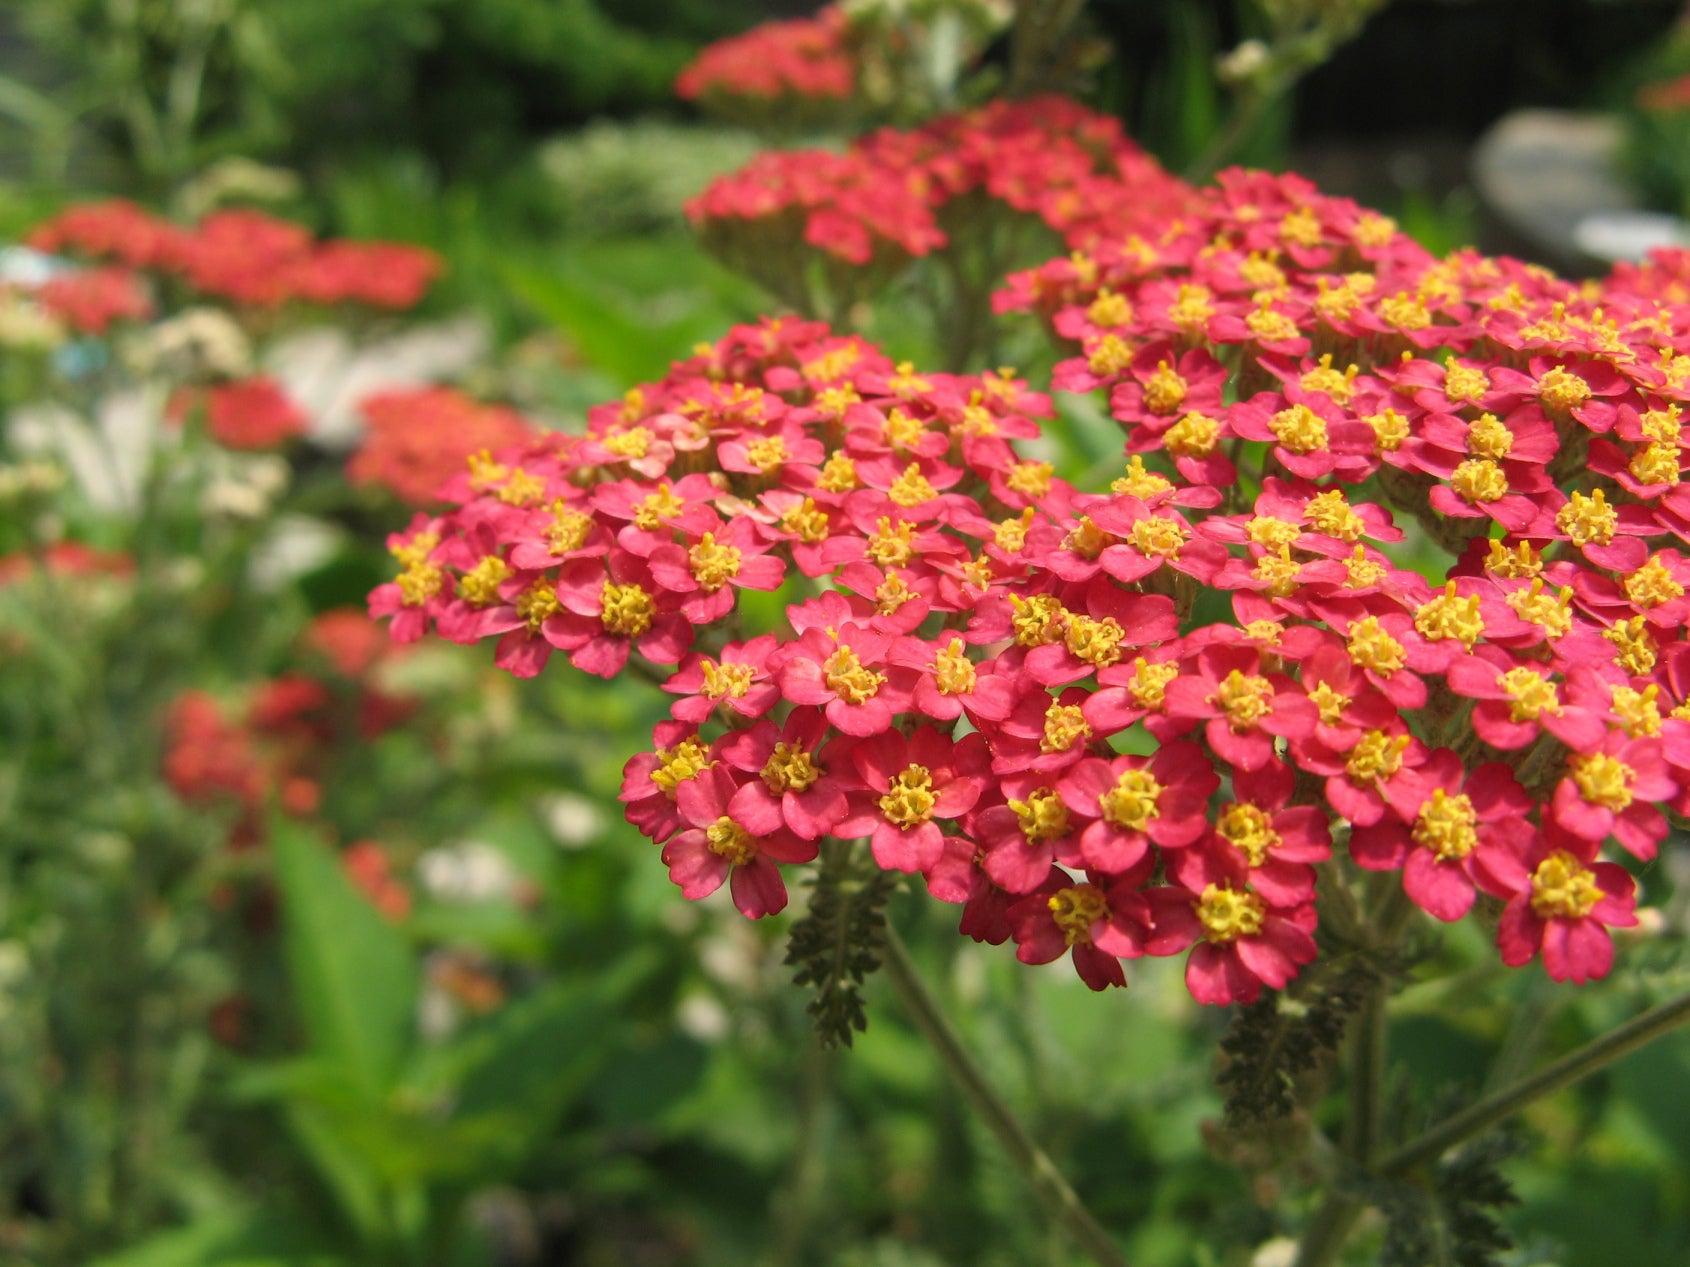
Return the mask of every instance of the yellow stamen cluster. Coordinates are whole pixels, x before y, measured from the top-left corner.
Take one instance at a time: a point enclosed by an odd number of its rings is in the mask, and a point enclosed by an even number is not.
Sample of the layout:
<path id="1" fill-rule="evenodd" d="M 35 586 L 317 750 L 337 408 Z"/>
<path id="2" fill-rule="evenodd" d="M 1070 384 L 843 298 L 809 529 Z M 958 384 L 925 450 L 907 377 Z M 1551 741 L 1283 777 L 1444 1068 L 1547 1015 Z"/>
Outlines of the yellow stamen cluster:
<path id="1" fill-rule="evenodd" d="M 1088 883 L 1059 889 L 1046 902 L 1055 923 L 1062 932 L 1069 947 L 1090 943 L 1092 926 L 1109 915 L 1109 909 L 1103 893 L 1095 886 Z"/>
<path id="2" fill-rule="evenodd" d="M 1272 709 L 1273 688 L 1268 679 L 1255 675 L 1248 675 L 1235 668 L 1218 684 L 1215 693 L 1206 701 L 1219 709 L 1235 731 L 1247 730 L 1258 724 Z"/>
<path id="3" fill-rule="evenodd" d="M 1271 851 L 1281 843 L 1281 837 L 1274 827 L 1269 813 L 1254 804 L 1246 802 L 1234 802 L 1225 806 L 1216 820 L 1216 831 L 1243 854 L 1252 868 L 1259 867 L 1266 861 Z"/>
<path id="4" fill-rule="evenodd" d="M 884 675 L 864 665 L 852 647 L 842 645 L 832 652 L 822 664 L 824 681 L 840 700 L 850 705 L 860 705 L 875 697 L 886 679 Z"/>
<path id="5" fill-rule="evenodd" d="M 1431 850 L 1441 860 L 1458 860 L 1466 857 L 1477 845 L 1477 814 L 1467 794 L 1450 795 L 1442 788 L 1436 788 L 1420 810 L 1412 830 L 1412 836 L 1417 843 Z"/>
<path id="6" fill-rule="evenodd" d="M 729 817 L 723 815 L 705 829 L 707 846 L 710 851 L 733 865 L 744 865 L 750 863 L 757 855 L 756 840 L 749 831 Z"/>
<path id="7" fill-rule="evenodd" d="M 1584 919 L 1604 897 L 1594 874 L 1569 853 L 1558 850 L 1551 853 L 1538 864 L 1531 878 L 1530 904 L 1534 913 L 1543 918 Z"/>
<path id="8" fill-rule="evenodd" d="M 910 764 L 890 780 L 888 792 L 879 798 L 878 804 L 884 818 L 893 825 L 905 829 L 931 821 L 937 800 L 929 768 L 915 764 Z"/>
<path id="9" fill-rule="evenodd" d="M 1196 906 L 1196 913 L 1207 940 L 1214 944 L 1224 945 L 1261 933 L 1267 908 L 1258 896 L 1249 892 L 1211 884 L 1203 890 Z"/>
<path id="10" fill-rule="evenodd" d="M 1099 796 L 1099 803 L 1104 819 L 1114 825 L 1129 831 L 1141 832 L 1160 814 L 1159 800 L 1163 787 L 1151 772 L 1145 769 L 1129 769 L 1117 776 L 1115 785 Z"/>
<path id="11" fill-rule="evenodd" d="M 1070 826 L 1069 811 L 1057 793 L 1052 788 L 1042 787 L 1029 793 L 1025 800 L 1009 799 L 1008 806 L 1015 815 L 1022 834 L 1030 841 L 1038 842 L 1058 838 L 1066 834 Z"/>
<path id="12" fill-rule="evenodd" d="M 786 792 L 802 793 L 810 788 L 822 775 L 810 753 L 798 745 L 782 741 L 776 743 L 773 750 L 761 769 L 760 778 L 771 795 L 780 795 Z"/>

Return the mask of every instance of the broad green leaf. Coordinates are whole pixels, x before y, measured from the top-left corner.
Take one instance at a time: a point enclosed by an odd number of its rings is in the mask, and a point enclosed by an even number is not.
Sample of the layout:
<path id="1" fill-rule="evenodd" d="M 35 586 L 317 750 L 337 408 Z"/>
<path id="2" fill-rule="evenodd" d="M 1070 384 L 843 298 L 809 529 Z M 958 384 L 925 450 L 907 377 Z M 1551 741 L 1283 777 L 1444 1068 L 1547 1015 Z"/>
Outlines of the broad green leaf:
<path id="1" fill-rule="evenodd" d="M 314 1055 L 336 1066 L 354 1088 L 374 1097 L 390 1086 L 413 1036 L 417 983 L 415 958 L 404 934 L 381 916 L 356 890 L 328 848 L 304 828 L 278 819 L 271 833 L 285 921 L 285 953 L 292 991 Z"/>
<path id="2" fill-rule="evenodd" d="M 327 1247 L 321 1239 L 297 1222 L 274 1214 L 234 1213 L 206 1218 L 187 1227 L 161 1234 L 126 1250 L 96 1260 L 89 1267 L 351 1267 L 351 1261 Z"/>

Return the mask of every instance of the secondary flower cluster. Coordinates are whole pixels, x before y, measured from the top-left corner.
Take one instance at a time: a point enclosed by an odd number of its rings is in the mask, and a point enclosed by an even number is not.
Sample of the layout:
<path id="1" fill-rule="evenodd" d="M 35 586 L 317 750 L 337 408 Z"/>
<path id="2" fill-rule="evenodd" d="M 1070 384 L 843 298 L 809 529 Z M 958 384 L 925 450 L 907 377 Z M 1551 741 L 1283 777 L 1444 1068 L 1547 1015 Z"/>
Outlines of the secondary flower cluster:
<path id="1" fill-rule="evenodd" d="M 505 407 L 484 405 L 449 387 L 434 386 L 385 390 L 366 397 L 358 405 L 366 425 L 362 439 L 347 464 L 347 476 L 352 484 L 383 487 L 409 505 L 428 506 L 443 483 L 462 470 L 468 456 L 486 450 L 499 450 L 525 442 L 532 430 L 519 414 Z"/>
<path id="2" fill-rule="evenodd" d="M 1038 437 L 1051 401 L 1011 373 L 924 375 L 859 340 L 791 319 L 745 327 L 591 417 L 587 432 L 478 456 L 440 491 L 451 511 L 418 517 L 390 540 L 399 575 L 371 596 L 397 638 L 495 639 L 497 663 L 529 676 L 556 651 L 595 675 L 654 665 L 675 702 L 651 749 L 628 762 L 622 799 L 688 898 L 729 885 L 738 908 L 755 918 L 786 904 L 781 867 L 813 860 L 823 840 L 866 840 L 878 866 L 922 875 L 935 898 L 962 905 L 962 931 L 1040 963 L 1066 955 L 1092 987 L 1124 983 L 1123 959 L 1185 952 L 1190 991 L 1204 1003 L 1243 1001 L 1284 985 L 1316 956 L 1316 872 L 1340 849 L 1362 868 L 1400 872 L 1405 898 L 1441 920 L 1460 919 L 1486 894 L 1503 960 L 1582 982 L 1609 970 L 1612 928 L 1636 922 L 1634 880 L 1604 850 L 1647 861 L 1690 798 L 1690 653 L 1680 635 L 1690 608 L 1690 528 L 1680 411 L 1690 389 L 1690 312 L 1611 282 L 1580 288 L 1533 267 L 1467 253 L 1436 260 L 1378 216 L 1291 178 L 1234 172 L 1160 233 L 1118 236 L 1013 280 L 1004 303 L 1038 308 L 1082 353 L 1056 370 L 1059 389 L 1106 390 L 1128 437 L 1126 469 L 1103 493 L 1075 490 L 1015 444 Z M 746 628 L 741 592 L 779 590 L 787 629 Z"/>
<path id="3" fill-rule="evenodd" d="M 313 817 L 321 806 L 325 781 L 331 777 L 347 745 L 366 742 L 403 723 L 414 712 L 414 701 L 383 689 L 374 673 L 396 650 L 363 612 L 339 609 L 318 615 L 303 637 L 304 667 L 251 685 L 233 709 L 205 691 L 189 690 L 176 699 L 167 718 L 163 773 L 172 790 L 185 802 L 232 810 L 228 845 L 237 850 L 263 842 L 265 808 L 272 802 L 293 817 Z"/>
<path id="4" fill-rule="evenodd" d="M 848 25 L 844 12 L 829 5 L 811 17 L 769 22 L 707 46 L 677 77 L 674 90 L 683 100 L 748 100 L 767 105 L 805 99 L 841 100 L 853 94 L 857 65 L 845 41 Z"/>
<path id="5" fill-rule="evenodd" d="M 806 150 L 764 152 L 739 171 L 717 179 L 686 208 L 708 243 L 732 261 L 819 253 L 858 267 L 886 257 L 922 257 L 944 247 L 957 230 L 956 216 L 979 218 L 982 200 L 1040 220 L 1074 246 L 1084 246 L 1103 234 L 1161 222 L 1187 206 L 1192 192 L 1124 136 L 1117 121 L 1059 96 L 1016 101 L 999 100 L 970 111 L 943 116 L 911 131 L 884 128 L 856 140 L 844 151 Z"/>
<path id="6" fill-rule="evenodd" d="M 273 308 L 289 303 L 356 304 L 399 311 L 417 305 L 440 271 L 439 259 L 429 251 L 408 245 L 335 239 L 316 241 L 305 227 L 248 208 L 212 212 L 192 226 L 181 226 L 122 199 L 74 205 L 32 230 L 26 241 L 38 251 L 109 262 L 109 266 L 51 280 L 42 288 L 41 301 L 81 329 L 100 331 L 115 317 L 147 316 L 149 302 L 135 274 L 150 274 L 157 282 L 179 285 L 198 295 L 245 306 Z"/>

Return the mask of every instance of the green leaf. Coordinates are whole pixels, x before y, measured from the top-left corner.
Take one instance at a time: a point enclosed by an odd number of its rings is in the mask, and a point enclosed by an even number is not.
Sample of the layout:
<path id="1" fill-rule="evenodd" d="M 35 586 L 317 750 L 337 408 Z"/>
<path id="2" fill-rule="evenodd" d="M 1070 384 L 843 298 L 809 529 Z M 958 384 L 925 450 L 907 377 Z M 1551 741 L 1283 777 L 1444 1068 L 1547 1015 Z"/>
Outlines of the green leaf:
<path id="1" fill-rule="evenodd" d="M 295 1221 L 272 1214 L 236 1214 L 212 1216 L 191 1225 L 156 1236 L 141 1244 L 97 1260 L 90 1267 L 341 1267 L 349 1261 L 326 1247 L 320 1239 Z"/>
<path id="2" fill-rule="evenodd" d="M 353 1087 L 374 1098 L 390 1086 L 410 1044 L 414 1031 L 417 985 L 416 962 L 405 935 L 381 916 L 356 890 L 328 848 L 302 827 L 278 819 L 273 828 L 276 871 L 284 912 L 286 961 L 295 1002 L 315 1055 L 335 1065 Z"/>

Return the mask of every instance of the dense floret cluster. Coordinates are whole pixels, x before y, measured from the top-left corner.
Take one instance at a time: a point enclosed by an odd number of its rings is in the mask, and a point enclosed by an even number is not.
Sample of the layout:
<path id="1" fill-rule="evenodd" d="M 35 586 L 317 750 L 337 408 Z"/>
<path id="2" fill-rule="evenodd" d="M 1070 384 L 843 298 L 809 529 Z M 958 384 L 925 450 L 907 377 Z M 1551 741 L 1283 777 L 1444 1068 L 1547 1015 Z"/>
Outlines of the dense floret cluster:
<path id="1" fill-rule="evenodd" d="M 866 840 L 879 867 L 922 875 L 935 898 L 963 906 L 962 931 L 1041 963 L 1067 954 L 1091 986 L 1124 983 L 1123 959 L 1190 951 L 1186 980 L 1199 1001 L 1232 1003 L 1284 985 L 1316 955 L 1316 874 L 1338 849 L 1366 869 L 1400 871 L 1406 898 L 1442 921 L 1461 918 L 1486 894 L 1503 959 L 1581 982 L 1609 970 L 1612 928 L 1636 922 L 1634 879 L 1603 851 L 1650 860 L 1690 789 L 1690 653 L 1681 637 L 1690 583 L 1681 408 L 1690 390 L 1690 313 L 1626 285 L 1577 286 L 1508 259 L 1430 256 L 1383 218 L 1295 179 L 1234 171 L 1158 232 L 1125 232 L 1011 280 L 1002 306 L 1037 309 L 1080 353 L 1056 368 L 1057 389 L 1106 392 L 1127 436 L 1125 469 L 1105 492 L 1075 489 L 1030 451 L 1052 402 L 1013 373 L 926 375 L 858 339 L 790 318 L 742 328 L 591 418 L 587 432 L 478 456 L 442 490 L 450 512 L 419 516 L 390 542 L 400 572 L 371 599 L 397 638 L 495 639 L 497 663 L 534 675 L 555 652 L 601 677 L 649 665 L 675 703 L 651 750 L 629 761 L 622 799 L 688 898 L 729 883 L 739 909 L 755 918 L 786 904 L 781 868 L 814 859 L 823 839 Z M 788 629 L 754 634 L 742 626 L 742 591 L 781 591 Z"/>
<path id="2" fill-rule="evenodd" d="M 139 318 L 149 312 L 137 272 L 201 296 L 256 308 L 274 308 L 288 303 L 353 304 L 398 311 L 417 304 L 440 271 L 440 260 L 426 249 L 394 243 L 315 239 L 305 227 L 248 208 L 211 212 L 192 226 L 182 226 L 122 199 L 74 205 L 31 231 L 27 243 L 37 250 L 109 263 L 107 267 L 48 281 L 42 299 L 80 327 L 101 331 L 114 315 Z"/>
<path id="3" fill-rule="evenodd" d="M 708 46 L 678 75 L 674 90 L 684 100 L 749 100 L 769 104 L 798 99 L 843 100 L 851 95 L 856 85 L 857 65 L 846 43 L 848 23 L 843 11 L 829 5 L 812 17 L 770 22 Z"/>
<path id="4" fill-rule="evenodd" d="M 856 140 L 843 152 L 820 150 L 770 151 L 712 184 L 687 206 L 687 213 L 711 246 L 737 264 L 767 261 L 815 252 L 853 266 L 925 256 L 946 246 L 959 229 L 979 220 L 991 204 L 1041 222 L 1076 248 L 1113 233 L 1162 223 L 1189 205 L 1193 192 L 1124 136 L 1117 121 L 1059 96 L 1018 101 L 997 100 L 974 110 L 940 117 L 915 130 L 881 129 Z"/>

